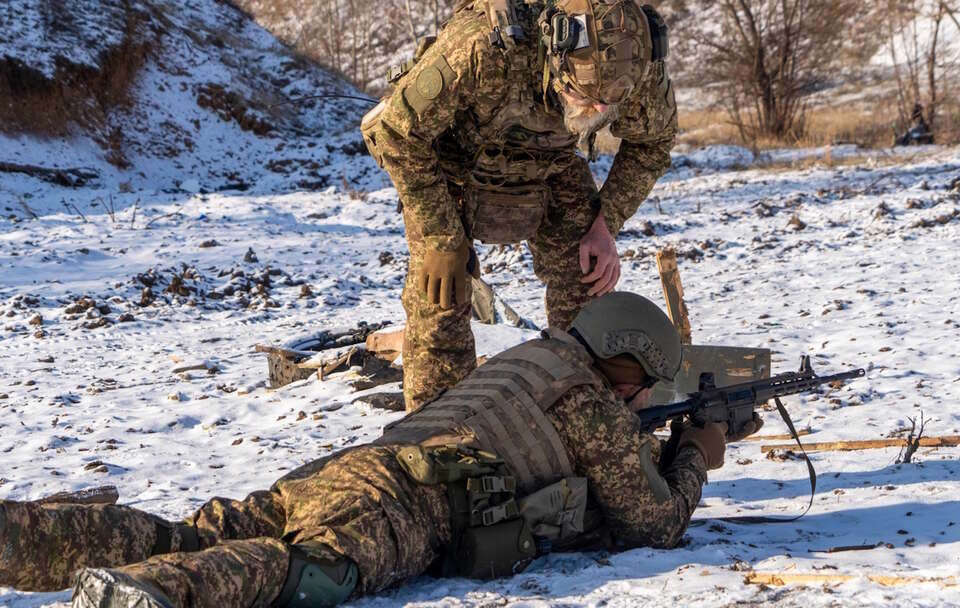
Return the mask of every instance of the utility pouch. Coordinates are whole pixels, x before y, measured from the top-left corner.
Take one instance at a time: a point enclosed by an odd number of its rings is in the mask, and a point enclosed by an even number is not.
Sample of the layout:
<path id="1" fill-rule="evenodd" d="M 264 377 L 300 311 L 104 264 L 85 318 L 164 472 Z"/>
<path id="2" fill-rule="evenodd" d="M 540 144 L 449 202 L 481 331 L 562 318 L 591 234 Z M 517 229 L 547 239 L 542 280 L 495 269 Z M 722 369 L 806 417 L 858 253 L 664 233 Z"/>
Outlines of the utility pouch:
<path id="1" fill-rule="evenodd" d="M 491 453 L 472 449 L 463 446 L 443 445 L 430 447 L 410 446 L 401 448 L 397 451 L 396 458 L 409 476 L 419 483 L 427 485 L 448 484 L 471 478 L 486 479 L 502 479 L 504 478 L 482 477 L 494 474 L 503 461 Z"/>
<path id="2" fill-rule="evenodd" d="M 531 239 L 536 234 L 546 217 L 548 203 L 547 192 L 543 189 L 535 188 L 510 188 L 506 187 L 495 189 L 468 187 L 464 193 L 464 223 L 467 233 L 473 238 L 487 244 L 512 244 Z"/>
<path id="3" fill-rule="evenodd" d="M 552 541 L 562 540 L 578 535 L 584 531 L 584 521 L 587 503 L 587 479 L 579 477 L 569 477 L 559 481 L 517 501 L 521 515 L 534 536 Z"/>
<path id="4" fill-rule="evenodd" d="M 386 106 L 386 100 L 382 100 L 381 102 L 366 114 L 364 116 L 361 123 L 361 133 L 368 150 L 379 166 L 383 168 L 382 153 L 377 143 L 375 132 L 379 124 L 381 115 Z"/>
<path id="5" fill-rule="evenodd" d="M 458 573 L 465 578 L 488 579 L 511 576 L 523 570 L 536 556 L 536 547 L 534 539 L 523 519 L 518 518 L 489 526 L 470 527 L 464 530 L 455 554 L 455 559 Z"/>

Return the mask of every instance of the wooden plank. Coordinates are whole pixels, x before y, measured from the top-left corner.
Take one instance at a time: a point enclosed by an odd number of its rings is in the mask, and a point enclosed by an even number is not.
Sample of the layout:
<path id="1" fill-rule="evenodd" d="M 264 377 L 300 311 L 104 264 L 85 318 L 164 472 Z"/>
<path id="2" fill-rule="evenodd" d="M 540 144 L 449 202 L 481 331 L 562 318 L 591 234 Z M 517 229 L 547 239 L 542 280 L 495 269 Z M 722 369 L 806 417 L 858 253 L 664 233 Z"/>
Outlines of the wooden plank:
<path id="1" fill-rule="evenodd" d="M 772 435 L 749 436 L 745 438 L 744 441 L 771 441 L 790 440 L 794 438 L 789 434 L 776 434 Z M 798 436 L 807 436 L 813 433 L 812 429 L 807 428 L 798 430 Z"/>
<path id="2" fill-rule="evenodd" d="M 805 443 L 804 447 L 807 452 L 838 451 L 854 451 L 895 447 L 899 448 L 906 447 L 908 441 L 904 438 L 885 439 Z M 919 441 L 920 447 L 955 447 L 960 446 L 960 434 L 951 436 L 931 437 L 921 437 Z M 763 454 L 774 450 L 795 449 L 795 444 L 771 444 L 760 446 Z"/>
<path id="3" fill-rule="evenodd" d="M 678 268 L 676 251 L 671 248 L 665 248 L 658 251 L 656 255 L 656 261 L 667 306 L 667 310 L 669 317 L 680 334 L 682 344 L 692 344 L 692 333 L 687 309 L 684 299 L 684 294 Z"/>
<path id="4" fill-rule="evenodd" d="M 745 575 L 744 582 L 748 584 L 759 584 L 775 586 L 794 585 L 811 585 L 838 584 L 855 580 L 860 576 L 845 574 L 824 574 L 781 572 L 751 572 Z M 920 577 L 879 574 L 865 574 L 865 578 L 877 584 L 884 586 L 899 586 L 923 583 L 935 583 L 942 587 L 949 587 L 956 586 L 960 583 L 956 577 Z"/>

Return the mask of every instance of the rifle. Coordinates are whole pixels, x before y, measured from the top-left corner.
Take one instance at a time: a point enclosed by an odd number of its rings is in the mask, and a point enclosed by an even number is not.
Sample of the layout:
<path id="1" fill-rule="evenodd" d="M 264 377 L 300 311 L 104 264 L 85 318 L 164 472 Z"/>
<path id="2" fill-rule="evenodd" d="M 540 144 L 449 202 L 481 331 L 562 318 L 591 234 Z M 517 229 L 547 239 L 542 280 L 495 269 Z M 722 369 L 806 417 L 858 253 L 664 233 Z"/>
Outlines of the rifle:
<path id="1" fill-rule="evenodd" d="M 810 391 L 823 384 L 854 379 L 865 376 L 865 371 L 861 368 L 826 376 L 818 376 L 812 368 L 809 356 L 803 355 L 799 372 L 788 372 L 760 380 L 716 388 L 713 373 L 701 374 L 699 391 L 682 402 L 642 409 L 637 414 L 645 430 L 650 432 L 665 425 L 669 420 L 688 415 L 695 426 L 703 426 L 712 422 L 727 422 L 729 435 L 733 435 L 752 419 L 754 410 L 771 399 L 777 400 L 781 397 Z"/>
<path id="2" fill-rule="evenodd" d="M 637 414 L 645 431 L 650 432 L 666 424 L 669 420 L 688 416 L 694 425 L 703 426 L 711 422 L 726 423 L 729 435 L 734 435 L 742 429 L 746 423 L 752 421 L 755 409 L 773 398 L 778 411 L 798 445 L 806 461 L 811 485 L 810 500 L 805 510 L 799 516 L 788 518 L 761 516 L 743 516 L 718 518 L 733 523 L 783 523 L 795 521 L 805 515 L 812 507 L 816 486 L 816 472 L 803 447 L 790 416 L 780 400 L 781 397 L 810 391 L 824 384 L 842 382 L 865 376 L 865 371 L 861 368 L 826 376 L 819 376 L 813 371 L 809 356 L 803 355 L 798 372 L 788 372 L 760 380 L 716 388 L 713 373 L 701 373 L 699 390 L 684 401 L 640 410 Z"/>

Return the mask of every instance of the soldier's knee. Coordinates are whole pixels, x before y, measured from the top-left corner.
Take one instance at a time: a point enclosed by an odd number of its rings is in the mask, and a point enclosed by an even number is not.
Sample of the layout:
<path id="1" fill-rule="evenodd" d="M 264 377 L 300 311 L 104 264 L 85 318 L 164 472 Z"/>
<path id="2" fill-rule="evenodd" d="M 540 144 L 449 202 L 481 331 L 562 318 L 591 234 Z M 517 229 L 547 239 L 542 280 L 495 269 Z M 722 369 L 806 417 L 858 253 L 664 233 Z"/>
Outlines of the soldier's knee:
<path id="1" fill-rule="evenodd" d="M 328 608 L 336 606 L 345 601 L 356 588 L 359 576 L 358 568 L 354 562 L 322 546 L 314 546 L 307 549 L 294 545 L 291 551 L 291 558 L 286 580 L 283 589 L 273 604 L 277 608 Z"/>

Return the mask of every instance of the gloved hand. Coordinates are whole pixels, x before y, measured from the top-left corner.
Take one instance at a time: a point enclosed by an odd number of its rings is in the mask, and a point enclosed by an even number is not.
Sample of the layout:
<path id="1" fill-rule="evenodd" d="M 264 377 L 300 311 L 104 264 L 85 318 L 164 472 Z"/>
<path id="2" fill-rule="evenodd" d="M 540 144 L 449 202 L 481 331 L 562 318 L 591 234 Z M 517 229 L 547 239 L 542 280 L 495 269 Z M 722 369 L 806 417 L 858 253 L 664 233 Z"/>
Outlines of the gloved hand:
<path id="1" fill-rule="evenodd" d="M 764 422 L 758 413 L 754 412 L 752 421 L 745 423 L 743 427 L 738 431 L 727 435 L 727 443 L 739 441 L 755 433 L 761 429 L 764 423 Z"/>
<path id="2" fill-rule="evenodd" d="M 715 470 L 723 466 L 725 453 L 727 425 L 723 423 L 709 423 L 704 427 L 686 426 L 681 431 L 677 449 L 678 451 L 687 446 L 692 446 L 699 450 L 703 456 L 708 470 Z"/>
<path id="3" fill-rule="evenodd" d="M 465 240 L 458 249 L 451 252 L 428 249 L 425 254 L 417 285 L 426 296 L 428 301 L 446 310 L 451 309 L 456 304 L 464 304 L 466 299 L 467 264 L 470 257 L 470 247 Z"/>

